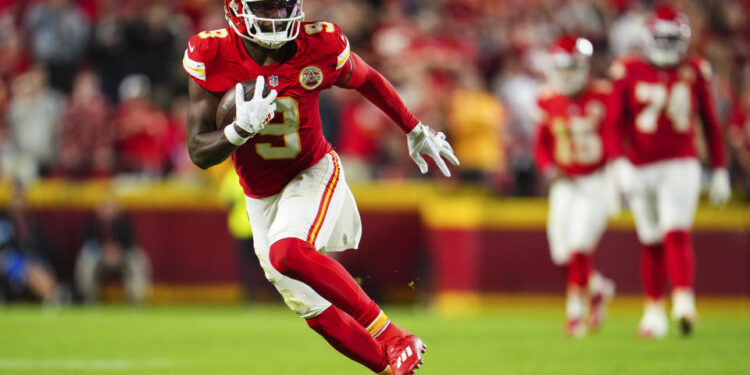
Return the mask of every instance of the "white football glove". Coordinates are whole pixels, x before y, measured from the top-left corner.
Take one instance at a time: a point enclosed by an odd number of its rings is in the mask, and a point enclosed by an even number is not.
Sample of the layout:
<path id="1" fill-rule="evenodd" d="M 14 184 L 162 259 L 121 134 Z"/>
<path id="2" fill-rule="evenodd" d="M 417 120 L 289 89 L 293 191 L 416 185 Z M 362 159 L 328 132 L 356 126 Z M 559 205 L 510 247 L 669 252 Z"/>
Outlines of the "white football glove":
<path id="1" fill-rule="evenodd" d="M 428 164 L 421 155 L 427 155 L 431 157 L 437 165 L 441 172 L 447 177 L 451 176 L 450 171 L 442 158 L 443 157 L 455 166 L 459 166 L 459 161 L 454 154 L 453 149 L 447 141 L 445 135 L 441 132 L 437 132 L 420 122 L 414 129 L 407 134 L 407 142 L 410 156 L 418 166 L 423 175 L 428 171 Z"/>
<path id="2" fill-rule="evenodd" d="M 636 167 L 625 157 L 620 157 L 614 161 L 612 167 L 614 172 L 616 183 L 620 191 L 628 197 L 638 193 L 644 190 L 644 184 L 638 175 Z"/>
<path id="3" fill-rule="evenodd" d="M 709 198 L 713 205 L 725 205 L 731 196 L 731 186 L 728 171 L 724 168 L 715 168 L 712 173 L 710 183 Z"/>
<path id="4" fill-rule="evenodd" d="M 236 119 L 234 124 L 238 127 L 249 133 L 251 137 L 260 132 L 263 128 L 273 117 L 276 107 L 275 99 L 277 95 L 276 90 L 271 90 L 267 96 L 263 98 L 263 93 L 265 85 L 265 80 L 263 76 L 257 76 L 253 97 L 249 101 L 245 99 L 245 95 L 244 88 L 241 83 L 238 83 L 235 88 Z"/>

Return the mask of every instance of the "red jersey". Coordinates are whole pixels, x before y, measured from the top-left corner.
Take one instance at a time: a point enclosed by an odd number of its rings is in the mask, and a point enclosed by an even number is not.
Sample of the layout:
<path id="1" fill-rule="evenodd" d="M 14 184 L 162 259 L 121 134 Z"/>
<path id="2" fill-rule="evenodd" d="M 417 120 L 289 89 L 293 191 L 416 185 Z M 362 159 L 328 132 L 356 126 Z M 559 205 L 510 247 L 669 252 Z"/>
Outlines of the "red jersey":
<path id="1" fill-rule="evenodd" d="M 219 96 L 240 82 L 263 75 L 269 87 L 278 91 L 276 115 L 260 133 L 249 140 L 231 155 L 245 193 L 252 197 L 267 197 L 278 193 L 300 172 L 313 165 L 332 149 L 322 133 L 318 100 L 320 91 L 330 87 L 339 80 L 340 73 L 347 74 L 350 49 L 348 41 L 336 24 L 322 22 L 302 22 L 300 35 L 293 41 L 297 46 L 297 53 L 286 62 L 263 66 L 255 62 L 248 54 L 239 36 L 229 28 L 202 32 L 190 38 L 183 62 L 184 69 L 197 84 Z"/>
<path id="2" fill-rule="evenodd" d="M 551 89 L 542 92 L 538 100 L 538 106 L 540 110 L 540 120 L 537 127 L 537 134 L 535 148 L 535 159 L 538 169 L 543 170 L 552 165 L 556 166 L 566 174 L 572 176 L 579 176 L 589 174 L 604 166 L 606 159 L 603 137 L 603 125 L 606 114 L 606 104 L 612 89 L 611 83 L 604 81 L 595 81 L 588 85 L 581 94 L 575 97 L 567 96 Z"/>
<path id="3" fill-rule="evenodd" d="M 662 68 L 656 67 L 641 57 L 628 57 L 615 62 L 609 71 L 614 81 L 614 88 L 608 111 L 612 118 L 612 145 L 615 154 L 624 154 L 637 166 L 675 158 L 696 157 L 694 120 L 695 114 L 700 115 L 713 166 L 720 167 L 726 165 L 720 127 L 709 86 L 712 75 L 710 65 L 706 60 L 696 57 L 689 58 L 674 67 Z"/>

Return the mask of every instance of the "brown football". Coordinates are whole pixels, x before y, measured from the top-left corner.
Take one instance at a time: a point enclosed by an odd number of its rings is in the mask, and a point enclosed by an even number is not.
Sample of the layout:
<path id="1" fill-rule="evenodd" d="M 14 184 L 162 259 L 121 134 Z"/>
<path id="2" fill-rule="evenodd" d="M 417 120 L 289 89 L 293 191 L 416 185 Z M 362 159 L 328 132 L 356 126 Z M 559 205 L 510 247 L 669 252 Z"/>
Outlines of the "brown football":
<path id="1" fill-rule="evenodd" d="M 217 129 L 222 129 L 233 122 L 236 118 L 235 97 L 235 89 L 234 86 L 225 92 L 219 103 L 216 114 L 216 121 Z M 254 79 L 241 82 L 245 90 L 245 96 L 246 100 L 252 99 L 255 87 L 255 79 Z M 266 84 L 263 94 L 264 97 L 270 93 L 270 88 Z"/>

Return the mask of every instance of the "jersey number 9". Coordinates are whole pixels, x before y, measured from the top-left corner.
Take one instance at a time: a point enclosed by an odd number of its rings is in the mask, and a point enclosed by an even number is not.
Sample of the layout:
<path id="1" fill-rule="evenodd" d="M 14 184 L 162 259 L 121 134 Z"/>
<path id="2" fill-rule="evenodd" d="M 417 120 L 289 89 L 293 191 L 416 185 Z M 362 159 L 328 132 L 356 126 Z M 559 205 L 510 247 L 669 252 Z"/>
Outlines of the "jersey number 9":
<path id="1" fill-rule="evenodd" d="M 280 97 L 275 100 L 277 106 L 276 113 L 281 113 L 281 122 L 275 119 L 268 123 L 260 132 L 261 135 L 274 136 L 282 136 L 284 141 L 284 146 L 274 146 L 270 143 L 256 143 L 256 151 L 263 159 L 272 160 L 295 159 L 301 151 L 301 145 L 299 133 L 299 106 L 296 100 L 290 97 Z"/>

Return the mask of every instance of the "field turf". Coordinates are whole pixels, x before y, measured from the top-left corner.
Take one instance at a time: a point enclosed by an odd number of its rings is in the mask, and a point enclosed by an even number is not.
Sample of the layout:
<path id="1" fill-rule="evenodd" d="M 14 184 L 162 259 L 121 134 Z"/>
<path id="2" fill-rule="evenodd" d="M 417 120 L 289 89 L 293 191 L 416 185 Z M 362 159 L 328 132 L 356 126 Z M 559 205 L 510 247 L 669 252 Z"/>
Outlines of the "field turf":
<path id="1" fill-rule="evenodd" d="M 235 374 L 344 375 L 369 374 L 367 370 L 336 353 L 301 320 L 281 306 L 251 306 L 219 306 L 130 308 L 123 306 L 86 308 L 42 309 L 37 306 L 0 306 L 0 374 L 59 374 L 226 375 Z M 750 309 L 744 301 L 700 301 L 701 320 L 695 335 L 688 339 L 679 338 L 674 328 L 666 339 L 658 341 L 640 341 L 634 334 L 640 310 L 636 299 L 616 301 L 608 323 L 603 330 L 582 340 L 567 339 L 562 334 L 562 300 L 554 298 L 529 298 L 504 299 L 498 307 L 472 316 L 445 316 L 425 308 L 389 308 L 390 315 L 398 323 L 420 334 L 428 345 L 425 364 L 417 375 L 517 374 L 750 374 Z"/>

